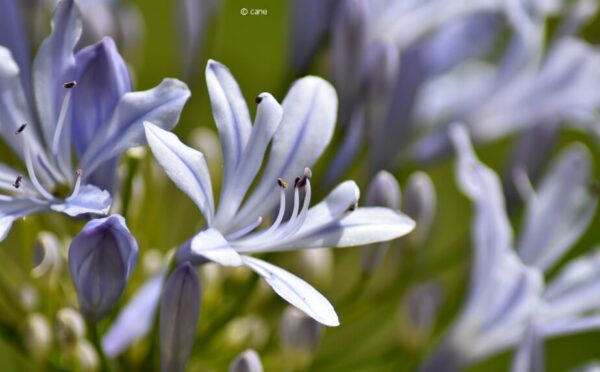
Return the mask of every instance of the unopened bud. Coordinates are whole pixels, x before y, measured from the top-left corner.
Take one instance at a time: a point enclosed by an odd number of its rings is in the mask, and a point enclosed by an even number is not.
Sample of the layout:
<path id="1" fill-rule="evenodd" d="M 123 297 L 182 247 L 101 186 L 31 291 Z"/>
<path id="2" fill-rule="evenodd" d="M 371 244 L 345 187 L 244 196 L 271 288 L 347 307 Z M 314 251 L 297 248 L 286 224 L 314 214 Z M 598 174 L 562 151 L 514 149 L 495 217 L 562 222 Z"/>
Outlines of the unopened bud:
<path id="1" fill-rule="evenodd" d="M 391 173 L 384 171 L 380 171 L 372 180 L 368 188 L 366 200 L 366 206 L 372 206 L 385 207 L 397 210 L 400 208 L 401 200 L 401 192 L 398 183 Z M 367 245 L 361 248 L 361 267 L 364 273 L 371 273 L 379 266 L 384 255 L 390 243 L 388 242 Z"/>
<path id="2" fill-rule="evenodd" d="M 257 315 L 247 315 L 249 316 L 240 317 L 233 320 L 228 324 L 224 332 L 225 343 L 233 348 L 251 347 L 252 348 L 259 349 L 265 346 L 269 339 L 269 335 L 270 333 L 268 325 L 264 319 Z"/>
<path id="3" fill-rule="evenodd" d="M 23 308 L 28 311 L 32 311 L 36 308 L 38 301 L 38 294 L 36 288 L 29 283 L 22 284 L 19 294 L 20 302 Z"/>
<path id="4" fill-rule="evenodd" d="M 288 306 L 284 312 L 282 317 L 280 333 L 281 342 L 284 350 L 284 355 L 287 361 L 294 367 L 299 369 L 303 369 L 309 366 L 313 359 L 314 355 L 322 336 L 323 326 L 308 316 L 303 312 L 292 306 Z"/>
<path id="5" fill-rule="evenodd" d="M 415 172 L 410 177 L 407 182 L 405 189 L 403 211 L 410 217 L 416 221 L 416 225 L 415 230 L 408 237 L 414 246 L 418 247 L 424 245 L 430 233 L 436 210 L 436 192 L 432 181 L 426 173 L 422 172 Z"/>
<path id="6" fill-rule="evenodd" d="M 47 278 L 47 283 L 52 286 L 57 280 L 63 265 L 63 258 L 61 254 L 61 244 L 53 233 L 41 232 L 38 236 L 34 250 L 34 266 L 31 272 L 31 276 L 34 278 Z"/>
<path id="7" fill-rule="evenodd" d="M 44 360 L 51 346 L 52 341 L 51 336 L 51 330 L 49 322 L 42 314 L 32 313 L 27 318 L 25 322 L 24 335 L 24 342 L 29 354 L 33 356 L 38 361 Z"/>
<path id="8" fill-rule="evenodd" d="M 168 279 L 163 290 L 160 309 L 160 342 L 161 372 L 172 372 L 183 371 L 193 347 L 200 310 L 201 287 L 199 279 L 193 267 L 187 262 L 178 266 Z"/>
<path id="9" fill-rule="evenodd" d="M 72 347 L 81 339 L 85 336 L 85 323 L 83 318 L 80 313 L 70 308 L 63 308 L 57 312 L 55 323 L 55 331 L 57 342 L 62 346 L 66 348 Z"/>
<path id="10" fill-rule="evenodd" d="M 317 249 L 307 249 L 298 251 L 301 277 L 312 283 L 317 287 L 325 289 L 332 284 L 333 274 L 334 258 L 332 250 L 328 248 L 319 248 Z"/>
<path id="11" fill-rule="evenodd" d="M 124 290 L 129 277 L 136 263 L 138 251 L 137 242 L 128 229 L 122 216 L 113 215 L 106 218 L 93 220 L 87 223 L 82 230 L 72 241 L 69 251 L 69 265 L 72 278 L 78 294 L 80 310 L 89 321 L 96 322 L 105 316 L 116 305 Z"/>
<path id="12" fill-rule="evenodd" d="M 243 352 L 236 357 L 231 364 L 229 370 L 231 372 L 262 372 L 263 370 L 262 364 L 259 355 L 253 349 L 248 349 Z"/>
<path id="13" fill-rule="evenodd" d="M 438 313 L 442 300 L 442 290 L 440 286 L 437 282 L 427 282 L 414 288 L 408 293 L 401 306 L 399 322 L 400 336 L 404 344 L 409 347 L 416 349 L 423 347 L 427 342 L 435 325 Z"/>
<path id="14" fill-rule="evenodd" d="M 99 361 L 99 357 L 95 349 L 91 343 L 84 339 L 78 342 L 75 349 L 75 361 L 79 368 L 79 370 L 85 372 L 90 371 L 98 371 L 100 365 Z"/>

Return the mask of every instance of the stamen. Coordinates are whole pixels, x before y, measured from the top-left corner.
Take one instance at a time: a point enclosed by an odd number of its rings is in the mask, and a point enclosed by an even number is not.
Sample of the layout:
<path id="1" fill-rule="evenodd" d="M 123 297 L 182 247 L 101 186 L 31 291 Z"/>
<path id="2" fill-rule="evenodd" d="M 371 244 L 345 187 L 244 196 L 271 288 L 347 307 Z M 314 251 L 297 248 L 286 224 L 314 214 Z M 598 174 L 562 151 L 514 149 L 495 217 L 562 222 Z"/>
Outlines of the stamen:
<path id="1" fill-rule="evenodd" d="M 263 218 L 259 217 L 256 221 L 242 229 L 231 234 L 226 236 L 226 239 L 230 241 L 237 239 L 249 233 L 255 229 L 262 224 Z"/>
<path id="2" fill-rule="evenodd" d="M 310 205 L 311 195 L 311 190 L 310 179 L 306 178 L 305 184 L 304 186 L 305 190 L 305 194 L 301 211 L 298 214 L 296 218 L 291 218 L 290 220 L 281 234 L 281 237 L 290 236 L 296 233 L 302 226 L 306 220 L 308 214 L 308 210 Z"/>
<path id="3" fill-rule="evenodd" d="M 47 191 L 46 191 L 37 178 L 35 173 L 31 156 L 31 152 L 28 145 L 26 141 L 24 141 L 24 151 L 26 167 L 30 178 L 31 182 L 36 190 L 45 198 L 49 200 L 53 200 L 55 198 Z"/>
<path id="4" fill-rule="evenodd" d="M 74 88 L 77 84 L 77 82 L 75 81 L 69 81 L 71 82 L 64 83 L 63 86 L 66 89 L 70 89 Z"/>
<path id="5" fill-rule="evenodd" d="M 288 187 L 288 183 L 284 180 L 282 178 L 278 178 L 277 181 L 278 185 L 283 189 L 287 189 Z"/>
<path id="6" fill-rule="evenodd" d="M 76 196 L 79 192 L 79 191 L 81 184 L 81 180 L 83 172 L 82 169 L 78 169 L 76 172 L 77 178 L 72 192 L 70 197 L 72 197 Z"/>
<path id="7" fill-rule="evenodd" d="M 358 206 L 357 203 L 353 203 L 355 204 L 352 204 L 347 208 L 345 212 L 348 213 L 348 212 L 352 212 L 356 210 Z"/>
<path id="8" fill-rule="evenodd" d="M 312 177 L 312 170 L 311 172 L 310 168 L 305 168 L 303 177 L 298 181 L 297 182 L 297 186 L 300 187 L 304 187 L 309 179 Z"/>
<path id="9" fill-rule="evenodd" d="M 52 153 L 55 158 L 58 156 L 58 153 L 62 131 L 63 131 L 66 120 L 67 112 L 69 105 L 71 97 L 72 91 L 70 90 L 65 94 L 59 115 L 58 122 L 54 135 L 52 146 Z M 70 89 L 74 87 L 76 83 L 74 81 L 69 83 L 65 83 L 64 86 L 65 88 Z"/>
<path id="10" fill-rule="evenodd" d="M 17 135 L 23 132 L 26 128 L 28 124 L 27 123 L 23 123 L 23 124 L 19 126 L 17 130 L 15 131 L 15 135 Z"/>
<path id="11" fill-rule="evenodd" d="M 14 188 L 19 189 L 21 185 L 23 178 L 23 176 L 22 175 L 18 175 L 16 178 L 15 182 L 13 183 L 13 187 L 16 187 Z"/>
<path id="12" fill-rule="evenodd" d="M 260 104 L 262 102 L 263 98 L 261 96 L 257 96 L 255 99 L 256 104 Z"/>

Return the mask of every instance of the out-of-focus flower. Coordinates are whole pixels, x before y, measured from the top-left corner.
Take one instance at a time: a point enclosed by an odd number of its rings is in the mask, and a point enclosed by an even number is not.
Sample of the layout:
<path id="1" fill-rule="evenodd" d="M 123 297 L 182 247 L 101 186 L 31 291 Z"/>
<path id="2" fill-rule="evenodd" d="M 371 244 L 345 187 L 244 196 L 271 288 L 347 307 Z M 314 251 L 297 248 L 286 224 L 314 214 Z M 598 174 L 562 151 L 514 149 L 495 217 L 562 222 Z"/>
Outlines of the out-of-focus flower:
<path id="1" fill-rule="evenodd" d="M 78 342 L 73 351 L 73 355 L 74 361 L 77 365 L 79 370 L 85 372 L 93 372 L 98 370 L 100 365 L 99 357 L 94 347 L 90 342 L 85 339 L 83 339 Z"/>
<path id="2" fill-rule="evenodd" d="M 524 226 L 517 248 L 513 251 L 513 232 L 506 214 L 500 181 L 495 173 L 477 160 L 464 127 L 452 127 L 451 136 L 458 152 L 457 177 L 463 192 L 475 203 L 475 217 L 472 230 L 474 254 L 470 288 L 466 303 L 454 324 L 438 348 L 424 364 L 422 371 L 438 370 L 441 365 L 448 370 L 454 370 L 507 348 L 521 344 L 514 363 L 515 370 L 535 370 L 543 365 L 542 344 L 544 338 L 600 328 L 600 315 L 596 314 L 600 303 L 598 294 L 600 279 L 598 275 L 599 255 L 597 250 L 567 264 L 557 275 L 545 284 L 543 274 L 554 267 L 587 228 L 595 211 L 598 197 L 591 193 L 591 158 L 584 145 L 576 144 L 566 149 L 542 180 L 537 190 L 527 201 Z"/>
<path id="3" fill-rule="evenodd" d="M 255 125 L 251 125 L 247 107 L 235 80 L 226 67 L 211 60 L 207 65 L 206 74 L 214 117 L 220 133 L 224 160 L 224 174 L 219 208 L 215 212 L 210 175 L 202 154 L 186 146 L 175 135 L 149 123 L 145 124 L 148 143 L 156 158 L 167 174 L 199 207 L 208 226 L 181 248 L 178 254 L 178 260 L 210 260 L 226 266 L 247 266 L 259 274 L 282 297 L 325 325 L 340 324 L 331 304 L 313 288 L 296 276 L 247 254 L 307 248 L 352 246 L 394 239 L 407 233 L 414 228 L 413 220 L 386 208 L 356 208 L 359 194 L 357 186 L 352 182 L 342 183 L 319 205 L 309 209 L 311 198 L 311 171 L 307 168 L 315 162 L 330 140 L 334 124 L 337 99 L 333 88 L 323 80 L 313 77 L 302 78 L 293 85 L 281 107 L 269 93 L 262 93 L 257 98 L 258 109 Z M 275 207 L 279 199 L 279 212 L 272 225 L 263 231 L 254 232 L 262 223 L 262 216 Z M 249 188 L 262 165 L 264 154 L 272 139 L 271 154 L 256 188 L 247 196 Z M 290 216 L 285 221 L 286 191 L 293 191 L 293 208 Z M 298 176 L 289 188 L 286 179 L 292 179 Z"/>
<path id="4" fill-rule="evenodd" d="M 323 331 L 323 326 L 296 308 L 288 306 L 284 312 L 281 320 L 280 329 L 280 338 L 284 357 L 287 365 L 292 366 L 293 369 L 304 369 L 308 367 L 313 358 L 321 339 Z"/>
<path id="5" fill-rule="evenodd" d="M 87 223 L 79 234 L 73 238 L 69 251 L 69 265 L 72 278 L 78 294 L 80 309 L 88 321 L 96 322 L 105 316 L 116 305 L 124 290 L 137 260 L 138 246 L 136 241 L 127 228 L 124 218 L 118 215 L 114 215 L 106 218 L 93 220 Z"/>
<path id="6" fill-rule="evenodd" d="M 38 361 L 40 361 L 44 359 L 50 349 L 52 342 L 52 331 L 48 320 L 41 314 L 37 313 L 33 313 L 28 315 L 25 321 L 25 326 L 23 332 L 25 346 L 30 354 Z"/>
<path id="7" fill-rule="evenodd" d="M 62 347 L 67 348 L 71 348 L 81 339 L 85 337 L 86 328 L 84 320 L 80 313 L 70 308 L 63 308 L 58 311 L 56 315 L 55 326 L 55 333 L 58 344 Z"/>
<path id="8" fill-rule="evenodd" d="M 232 362 L 229 368 L 229 372 L 262 372 L 263 370 L 262 364 L 259 356 L 256 351 L 249 349 L 243 352 L 236 357 Z"/>
<path id="9" fill-rule="evenodd" d="M 34 278 L 39 278 L 43 277 L 47 278 L 47 282 L 51 287 L 55 284 L 59 277 L 63 264 L 63 259 L 61 252 L 60 243 L 54 234 L 47 232 L 41 232 L 38 236 L 34 250 L 34 267 L 31 272 L 31 276 Z"/>
<path id="10" fill-rule="evenodd" d="M 161 372 L 175 372 L 183 370 L 193 347 L 200 310 L 200 282 L 194 268 L 188 263 L 183 263 L 176 268 L 165 283 L 161 299 L 160 314 L 160 338 Z"/>
<path id="11" fill-rule="evenodd" d="M 33 64 L 32 77 L 21 77 L 29 72 L 21 60 L 14 61 L 11 52 L 16 46 L 0 47 L 0 134 L 4 140 L 25 163 L 28 176 L 5 165 L 1 166 L 0 181 L 0 240 L 5 238 L 14 220 L 31 214 L 52 210 L 75 216 L 87 214 L 107 214 L 112 200 L 107 190 L 112 188 L 116 163 L 120 155 L 130 147 L 145 143 L 142 124 L 143 120 L 152 120 L 160 126 L 171 128 L 176 124 L 183 105 L 189 96 L 189 91 L 183 83 L 167 78 L 156 88 L 142 92 L 131 92 L 129 74 L 112 41 L 108 39 L 73 53 L 81 34 L 81 18 L 74 0 L 61 0 L 54 13 L 52 32 L 41 45 Z M 77 154 L 78 166 L 73 167 L 72 150 Z"/>
<path id="12" fill-rule="evenodd" d="M 407 181 L 404 190 L 404 195 L 402 211 L 416 221 L 416 226 L 414 231 L 407 237 L 415 247 L 420 247 L 425 244 L 431 230 L 436 209 L 437 204 L 435 187 L 431 179 L 426 173 L 418 171 L 412 174 Z"/>
<path id="13" fill-rule="evenodd" d="M 223 333 L 223 344 L 233 349 L 237 349 L 247 347 L 258 349 L 264 348 L 269 340 L 270 333 L 269 326 L 262 316 L 254 314 L 248 315 L 236 318 L 230 321 Z"/>
<path id="14" fill-rule="evenodd" d="M 398 315 L 399 335 L 404 345 L 419 350 L 424 345 L 434 328 L 443 298 L 442 289 L 438 283 L 434 281 L 419 284 L 409 291 L 406 297 L 401 303 Z"/>

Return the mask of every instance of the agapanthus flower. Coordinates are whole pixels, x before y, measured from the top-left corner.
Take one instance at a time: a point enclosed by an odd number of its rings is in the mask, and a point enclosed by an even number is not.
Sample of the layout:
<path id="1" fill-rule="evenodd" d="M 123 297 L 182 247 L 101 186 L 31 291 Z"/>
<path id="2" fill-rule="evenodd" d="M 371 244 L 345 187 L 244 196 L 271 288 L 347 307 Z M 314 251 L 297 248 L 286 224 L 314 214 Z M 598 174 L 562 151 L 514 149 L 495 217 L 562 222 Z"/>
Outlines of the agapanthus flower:
<path id="1" fill-rule="evenodd" d="M 410 218 L 390 209 L 378 207 L 358 208 L 359 189 L 353 181 L 346 181 L 335 188 L 321 203 L 309 208 L 312 194 L 310 168 L 320 156 L 331 139 L 336 119 L 337 97 L 332 85 L 317 77 L 306 77 L 295 82 L 281 105 L 269 93 L 261 93 L 256 99 L 257 113 L 254 125 L 250 121 L 249 111 L 237 83 L 227 68 L 218 62 L 210 60 L 205 71 L 215 121 L 220 135 L 224 161 L 221 197 L 218 209 L 214 205 L 211 179 L 203 154 L 183 144 L 174 134 L 149 123 L 145 123 L 147 139 L 155 158 L 175 184 L 191 198 L 204 216 L 206 227 L 180 247 L 176 255 L 177 261 L 201 264 L 210 261 L 227 266 L 247 266 L 261 276 L 280 296 L 319 322 L 331 326 L 339 325 L 338 317 L 329 301 L 314 288 L 298 277 L 250 254 L 311 248 L 356 246 L 394 239 L 410 232 L 415 226 Z M 132 328 L 127 322 L 138 312 L 146 321 L 161 292 L 155 288 L 139 296 L 126 308 L 104 340 L 103 345 L 113 355 L 121 351 L 135 338 L 144 334 L 147 329 Z M 279 202 L 278 212 L 268 227 L 260 228 Z M 270 143 L 270 154 L 265 166 L 262 161 Z M 260 179 L 254 180 L 260 171 Z"/>
<path id="2" fill-rule="evenodd" d="M 598 250 L 570 262 L 544 284 L 544 275 L 552 269 L 587 228 L 596 209 L 597 197 L 591 191 L 591 158 L 584 145 L 574 144 L 567 148 L 542 180 L 536 191 L 532 190 L 526 206 L 524 227 L 516 245 L 513 241 L 513 232 L 505 210 L 503 193 L 498 176 L 478 160 L 471 146 L 466 130 L 462 127 L 452 127 L 451 135 L 458 153 L 457 176 L 460 187 L 475 205 L 475 215 L 472 229 L 473 259 L 470 287 L 466 302 L 457 319 L 440 345 L 423 366 L 423 371 L 436 371 L 442 366 L 447 370 L 455 370 L 498 352 L 520 344 L 513 365 L 515 371 L 531 371 L 543 364 L 542 340 L 547 337 L 564 335 L 600 328 L 599 302 L 600 277 L 598 273 Z"/>
<path id="3" fill-rule="evenodd" d="M 42 44 L 33 64 L 31 78 L 22 76 L 30 71 L 14 60 L 10 49 L 0 46 L 0 135 L 25 164 L 26 173 L 1 165 L 0 182 L 0 240 L 5 238 L 14 220 L 31 214 L 52 210 L 75 216 L 87 214 L 105 215 L 109 212 L 114 177 L 119 156 L 130 147 L 144 144 L 142 121 L 151 119 L 161 126 L 171 128 L 176 124 L 183 105 L 189 96 L 189 91 L 184 83 L 167 78 L 156 88 L 141 92 L 132 92 L 129 74 L 111 39 L 105 39 L 96 44 L 74 52 L 82 30 L 80 14 L 75 0 L 63 0 L 58 5 L 53 17 L 52 32 Z M 73 163 L 72 152 L 77 155 L 77 166 Z"/>

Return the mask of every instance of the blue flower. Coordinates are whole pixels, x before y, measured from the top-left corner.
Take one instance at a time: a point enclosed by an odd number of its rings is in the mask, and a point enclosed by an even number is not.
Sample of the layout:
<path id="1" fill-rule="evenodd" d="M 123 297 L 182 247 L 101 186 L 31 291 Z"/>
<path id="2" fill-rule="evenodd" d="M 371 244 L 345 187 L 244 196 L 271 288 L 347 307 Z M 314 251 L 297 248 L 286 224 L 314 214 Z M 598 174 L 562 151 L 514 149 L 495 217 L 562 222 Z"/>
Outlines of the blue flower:
<path id="1" fill-rule="evenodd" d="M 472 231 L 473 261 L 470 287 L 466 302 L 457 319 L 440 345 L 424 365 L 422 371 L 435 371 L 442 365 L 448 370 L 457 369 L 505 349 L 520 344 L 514 363 L 514 371 L 539 370 L 543 338 L 600 328 L 599 300 L 600 276 L 597 269 L 600 261 L 598 250 L 570 262 L 554 277 L 544 283 L 544 274 L 553 268 L 589 226 L 597 206 L 597 197 L 591 193 L 591 157 L 584 145 L 574 144 L 567 148 L 542 180 L 537 190 L 532 190 L 527 201 L 524 226 L 516 245 L 513 240 L 513 232 L 505 210 L 503 193 L 498 176 L 478 160 L 472 148 L 466 130 L 462 127 L 451 127 L 451 135 L 458 153 L 457 176 L 461 189 L 474 202 L 475 212 Z"/>
<path id="2" fill-rule="evenodd" d="M 86 214 L 106 215 L 111 204 L 110 192 L 114 185 L 115 168 L 120 155 L 130 147 L 145 144 L 142 122 L 149 119 L 166 128 L 172 128 L 176 123 L 182 108 L 190 93 L 184 83 L 166 78 L 158 87 L 142 92 L 132 92 L 129 74 L 111 39 L 107 39 L 74 53 L 82 28 L 79 12 L 75 0 L 62 0 L 58 5 L 53 17 L 52 32 L 41 45 L 30 71 L 15 40 L 6 47 L 0 46 L 0 135 L 25 164 L 26 172 L 19 171 L 4 165 L 0 166 L 0 227 L 0 241 L 6 237 L 14 220 L 31 214 L 52 210 L 75 216 Z M 0 41 L 5 40 L 4 32 L 20 35 L 20 24 L 16 21 L 13 28 L 5 26 L 0 29 Z M 73 166 L 72 151 L 77 155 L 77 165 Z"/>

